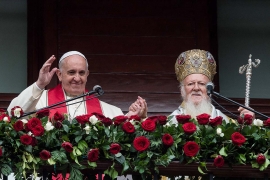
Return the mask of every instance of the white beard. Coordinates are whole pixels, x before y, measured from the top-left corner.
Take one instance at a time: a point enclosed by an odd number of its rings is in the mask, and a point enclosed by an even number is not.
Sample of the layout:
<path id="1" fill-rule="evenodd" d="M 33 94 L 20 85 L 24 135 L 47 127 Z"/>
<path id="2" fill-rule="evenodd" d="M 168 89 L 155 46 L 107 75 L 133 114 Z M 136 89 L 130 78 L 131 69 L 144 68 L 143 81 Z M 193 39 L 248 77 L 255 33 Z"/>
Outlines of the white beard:
<path id="1" fill-rule="evenodd" d="M 206 99 L 203 99 L 200 103 L 196 104 L 194 103 L 190 100 L 185 101 L 184 107 L 183 107 L 185 111 L 185 114 L 189 115 L 193 118 L 197 118 L 195 117 L 201 114 L 206 113 L 210 115 L 211 115 L 212 109 L 212 107 L 210 101 Z"/>
<path id="2" fill-rule="evenodd" d="M 196 92 L 203 96 L 203 98 L 201 102 L 197 103 L 192 102 L 191 97 L 192 96 L 186 96 L 186 92 L 185 91 L 183 87 L 181 90 L 182 97 L 185 103 L 184 103 L 183 107 L 186 115 L 190 115 L 193 118 L 197 118 L 195 117 L 201 114 L 206 113 L 210 115 L 211 115 L 212 111 L 212 107 L 211 103 L 210 98 L 206 97 L 201 93 L 203 92 Z"/>

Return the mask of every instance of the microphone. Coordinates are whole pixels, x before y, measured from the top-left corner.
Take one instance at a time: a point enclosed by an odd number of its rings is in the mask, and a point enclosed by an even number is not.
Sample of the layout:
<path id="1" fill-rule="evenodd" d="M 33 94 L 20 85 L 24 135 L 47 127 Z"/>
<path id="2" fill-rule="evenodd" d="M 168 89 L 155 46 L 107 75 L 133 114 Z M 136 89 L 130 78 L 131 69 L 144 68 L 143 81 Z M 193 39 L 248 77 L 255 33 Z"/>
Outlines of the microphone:
<path id="1" fill-rule="evenodd" d="M 103 95 L 104 93 L 104 92 L 101 87 L 102 86 L 97 85 L 96 84 L 93 88 L 94 91 L 100 95 Z"/>
<path id="2" fill-rule="evenodd" d="M 207 93 L 208 96 L 212 94 L 213 94 L 214 84 L 212 82 L 208 82 L 206 85 Z"/>
<path id="3" fill-rule="evenodd" d="M 246 106 L 232 100 L 214 91 L 213 90 L 214 86 L 212 82 L 209 82 L 206 84 L 207 88 L 207 93 L 208 95 L 211 94 L 219 98 L 221 98 L 235 105 L 237 105 L 244 108 L 245 109 L 246 109 L 256 114 L 258 114 L 266 118 L 266 119 L 270 118 L 268 116 L 261 113 L 249 107 L 246 107 Z M 213 100 L 210 96 L 209 97 Z"/>

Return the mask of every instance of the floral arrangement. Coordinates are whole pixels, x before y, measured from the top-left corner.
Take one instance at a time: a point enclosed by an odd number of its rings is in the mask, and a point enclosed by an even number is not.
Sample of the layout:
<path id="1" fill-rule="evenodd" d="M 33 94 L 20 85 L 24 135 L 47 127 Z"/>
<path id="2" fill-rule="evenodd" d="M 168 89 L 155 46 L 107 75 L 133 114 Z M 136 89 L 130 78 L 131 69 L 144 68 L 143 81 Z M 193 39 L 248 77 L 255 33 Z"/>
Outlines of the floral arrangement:
<path id="1" fill-rule="evenodd" d="M 207 114 L 200 114 L 196 119 L 192 118 L 188 115 L 164 116 L 164 115 L 153 116 L 142 119 L 137 116 L 126 117 L 126 116 L 117 116 L 112 119 L 108 118 L 101 114 L 94 113 L 78 116 L 71 121 L 67 120 L 67 115 L 56 112 L 52 117 L 49 117 L 49 110 L 42 110 L 31 116 L 26 119 L 22 118 L 23 111 L 18 105 L 11 110 L 10 115 L 2 109 L 0 112 L 0 170 L 3 175 L 8 175 L 14 171 L 17 180 L 25 178 L 29 172 L 35 176 L 38 176 L 38 170 L 43 166 L 53 166 L 57 171 L 61 171 L 64 178 L 67 172 L 70 179 L 81 180 L 83 176 L 81 170 L 88 168 L 93 168 L 97 167 L 97 162 L 105 160 L 113 162 L 104 173 L 113 178 L 130 170 L 140 173 L 144 179 L 154 171 L 158 173 L 158 166 L 167 166 L 173 161 L 178 161 L 181 163 L 191 163 L 195 162 L 199 164 L 198 170 L 203 174 L 207 172 L 206 162 L 212 162 L 217 168 L 221 168 L 226 164 L 231 165 L 248 164 L 255 168 L 259 168 L 262 171 L 268 167 L 270 156 L 268 152 L 270 145 L 270 119 L 263 121 L 257 119 L 253 120 L 251 116 L 247 115 L 240 117 L 236 120 L 230 120 L 230 122 L 225 122 L 220 116 L 213 119 Z M 114 166 L 116 163 L 121 164 L 122 172 L 118 174 Z"/>

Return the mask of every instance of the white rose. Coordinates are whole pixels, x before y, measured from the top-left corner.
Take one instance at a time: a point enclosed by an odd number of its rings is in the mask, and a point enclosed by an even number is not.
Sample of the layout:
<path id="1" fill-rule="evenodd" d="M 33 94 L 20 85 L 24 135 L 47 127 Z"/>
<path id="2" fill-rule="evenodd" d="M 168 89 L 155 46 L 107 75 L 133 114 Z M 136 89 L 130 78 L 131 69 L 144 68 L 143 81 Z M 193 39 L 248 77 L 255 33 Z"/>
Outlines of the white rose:
<path id="1" fill-rule="evenodd" d="M 28 123 L 28 120 L 24 119 L 20 120 L 25 124 Z"/>
<path id="2" fill-rule="evenodd" d="M 222 133 L 222 129 L 221 128 L 217 128 L 217 130 L 216 131 L 219 136 L 222 137 L 224 136 L 224 133 Z"/>
<path id="3" fill-rule="evenodd" d="M 95 115 L 92 115 L 89 119 L 89 120 L 94 126 L 98 121 L 98 120 Z"/>
<path id="4" fill-rule="evenodd" d="M 55 129 L 54 128 L 54 127 L 51 122 L 48 121 L 44 127 L 45 130 L 48 131 Z"/>
<path id="5" fill-rule="evenodd" d="M 3 121 L 8 122 L 10 122 L 10 120 L 7 116 L 3 118 Z"/>
<path id="6" fill-rule="evenodd" d="M 21 108 L 16 108 L 14 111 L 14 116 L 19 118 L 21 115 L 20 116 Z"/>
<path id="7" fill-rule="evenodd" d="M 259 119 L 254 119 L 253 123 L 254 125 L 259 127 L 263 126 L 263 121 Z"/>
<path id="8" fill-rule="evenodd" d="M 90 128 L 90 127 L 87 123 L 85 127 L 86 128 L 82 128 L 86 131 L 86 134 L 89 134 L 91 129 Z"/>

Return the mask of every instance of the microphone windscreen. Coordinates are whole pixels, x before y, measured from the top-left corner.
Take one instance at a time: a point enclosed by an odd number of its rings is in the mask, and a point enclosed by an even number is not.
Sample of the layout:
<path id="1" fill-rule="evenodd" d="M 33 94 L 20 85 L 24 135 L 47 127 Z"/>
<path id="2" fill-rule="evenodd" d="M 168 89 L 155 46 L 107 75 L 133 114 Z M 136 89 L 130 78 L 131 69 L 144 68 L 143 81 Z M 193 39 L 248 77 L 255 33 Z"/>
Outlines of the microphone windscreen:
<path id="1" fill-rule="evenodd" d="M 99 95 L 103 95 L 104 93 L 104 92 L 101 87 L 102 86 L 96 85 L 93 87 L 93 90 L 99 94 Z"/>
<path id="2" fill-rule="evenodd" d="M 206 85 L 207 90 L 208 89 L 212 89 L 213 90 L 214 88 L 214 84 L 212 82 L 208 82 Z"/>
<path id="3" fill-rule="evenodd" d="M 95 85 L 93 88 L 94 91 L 98 92 L 99 89 L 102 89 L 100 85 Z"/>

